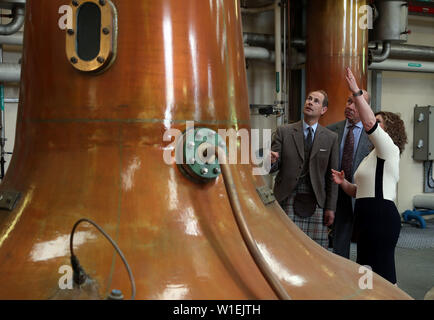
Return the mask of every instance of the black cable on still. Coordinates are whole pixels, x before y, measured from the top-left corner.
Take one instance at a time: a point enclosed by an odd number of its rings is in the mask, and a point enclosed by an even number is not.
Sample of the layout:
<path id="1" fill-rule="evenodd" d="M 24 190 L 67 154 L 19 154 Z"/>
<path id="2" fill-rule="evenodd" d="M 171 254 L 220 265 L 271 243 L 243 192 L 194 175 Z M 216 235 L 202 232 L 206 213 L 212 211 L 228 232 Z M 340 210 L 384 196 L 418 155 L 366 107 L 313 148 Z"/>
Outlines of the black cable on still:
<path id="1" fill-rule="evenodd" d="M 133 275 L 131 270 L 125 257 L 120 249 L 117 245 L 105 231 L 98 225 L 93 221 L 89 219 L 84 218 L 79 220 L 75 223 L 71 232 L 70 241 L 71 264 L 74 272 L 74 282 L 78 284 L 83 284 L 88 276 L 86 274 L 84 270 L 81 266 L 78 259 L 75 255 L 73 251 L 73 239 L 75 230 L 81 222 L 87 222 L 94 226 L 97 230 L 101 232 L 105 237 L 112 245 L 121 258 L 127 270 L 130 279 L 132 292 L 131 295 L 131 300 L 135 300 L 136 290 L 135 283 Z"/>

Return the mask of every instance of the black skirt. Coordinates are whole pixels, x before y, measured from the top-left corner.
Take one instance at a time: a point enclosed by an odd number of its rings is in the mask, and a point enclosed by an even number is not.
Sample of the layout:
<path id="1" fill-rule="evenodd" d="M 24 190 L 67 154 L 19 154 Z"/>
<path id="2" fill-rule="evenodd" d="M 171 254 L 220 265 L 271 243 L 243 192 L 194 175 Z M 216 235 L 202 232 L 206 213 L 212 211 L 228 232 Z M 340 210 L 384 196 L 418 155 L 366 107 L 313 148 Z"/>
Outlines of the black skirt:
<path id="1" fill-rule="evenodd" d="M 398 239 L 401 227 L 401 221 L 400 216 L 393 201 L 377 198 L 361 198 L 356 200 L 355 205 L 355 214 L 358 226 L 357 245 L 357 263 L 364 265 L 369 265 L 373 271 L 392 283 L 396 284 L 395 257 L 395 249 Z"/>

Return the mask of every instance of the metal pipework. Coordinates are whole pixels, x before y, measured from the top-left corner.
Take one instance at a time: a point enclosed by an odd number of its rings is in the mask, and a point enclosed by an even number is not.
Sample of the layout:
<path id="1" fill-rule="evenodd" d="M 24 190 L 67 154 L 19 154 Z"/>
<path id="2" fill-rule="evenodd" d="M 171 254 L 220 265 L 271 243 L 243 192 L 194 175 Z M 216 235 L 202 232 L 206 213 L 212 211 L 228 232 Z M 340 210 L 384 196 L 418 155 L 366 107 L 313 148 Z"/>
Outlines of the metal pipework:
<path id="1" fill-rule="evenodd" d="M 426 46 L 415 45 L 399 44 L 391 44 L 391 49 L 390 53 L 389 58 L 394 59 L 410 60 L 427 61 L 434 61 L 434 47 Z M 379 54 L 383 49 L 382 43 L 377 45 L 373 44 L 376 45 L 371 48 L 371 52 L 374 54 Z"/>
<path id="2" fill-rule="evenodd" d="M 243 34 L 243 42 L 246 44 L 253 46 L 270 47 L 274 47 L 275 41 L 275 39 L 274 35 L 268 34 L 245 33 L 244 33 Z"/>
<path id="3" fill-rule="evenodd" d="M 374 20 L 373 29 L 369 31 L 369 39 L 378 42 L 390 41 L 395 42 L 406 42 L 408 39 L 408 32 L 407 28 L 408 24 L 408 5 L 407 1 L 390 0 L 388 1 L 377 1 L 376 4 L 379 13 L 378 18 Z"/>
<path id="4" fill-rule="evenodd" d="M 265 48 L 257 47 L 253 47 L 247 46 L 245 47 L 244 48 L 245 58 L 248 59 L 259 59 L 268 60 L 272 62 L 276 61 L 275 60 L 275 53 Z"/>
<path id="5" fill-rule="evenodd" d="M 20 80 L 21 69 L 21 65 L 19 64 L 4 63 L 0 64 L 0 82 L 19 82 Z"/>
<path id="6" fill-rule="evenodd" d="M 275 69 L 276 83 L 275 102 L 279 108 L 283 101 L 282 97 L 283 97 L 282 91 L 283 87 L 282 82 L 282 41 L 275 41 Z M 276 0 L 274 6 L 274 10 L 275 16 L 274 14 L 275 30 L 275 38 L 280 40 L 282 36 L 281 23 L 281 4 L 280 0 Z M 277 125 L 283 125 L 284 120 L 283 117 L 278 117 L 277 121 Z"/>
<path id="7" fill-rule="evenodd" d="M 5 98 L 4 101 L 4 103 L 19 103 L 19 99 L 17 98 Z"/>
<path id="8" fill-rule="evenodd" d="M 11 22 L 8 24 L 4 25 L 0 25 L 0 35 L 10 35 L 15 33 L 19 31 L 23 25 L 24 23 L 25 10 L 24 7 L 19 6 L 15 6 L 12 10 L 13 17 Z"/>
<path id="9" fill-rule="evenodd" d="M 13 45 L 22 46 L 23 42 L 23 32 L 17 32 L 11 35 L 0 35 L 0 45 L 4 44 L 7 45 Z"/>
<path id="10" fill-rule="evenodd" d="M 386 41 L 383 43 L 383 47 L 381 53 L 382 54 L 376 55 L 372 54 L 372 61 L 375 62 L 380 62 L 384 61 L 389 57 L 391 50 L 391 46 L 390 42 Z"/>
<path id="11" fill-rule="evenodd" d="M 7 9 L 13 9 L 13 7 L 18 6 L 16 5 L 23 7 L 26 5 L 26 0 L 0 0 L 0 8 Z"/>
<path id="12" fill-rule="evenodd" d="M 241 8 L 241 13 L 246 14 L 256 14 L 268 11 L 270 11 L 274 10 L 274 4 L 273 4 L 265 6 L 254 8 Z"/>
<path id="13" fill-rule="evenodd" d="M 389 59 L 380 63 L 372 63 L 369 67 L 370 70 L 387 70 L 394 71 L 413 72 L 434 73 L 434 62 L 418 61 L 410 60 L 412 61 L 405 60 L 401 60 Z"/>
<path id="14" fill-rule="evenodd" d="M 245 59 L 254 59 L 263 60 L 275 63 L 275 52 L 270 50 L 266 48 L 245 46 L 244 49 Z M 300 65 L 305 64 L 306 62 L 306 56 L 304 53 L 298 52 L 293 48 L 291 54 L 292 59 L 290 61 L 290 65 L 286 68 L 294 69 L 298 69 Z"/>
<path id="15" fill-rule="evenodd" d="M 243 33 L 243 42 L 251 46 L 270 47 L 274 47 L 275 43 L 275 39 L 274 35 L 268 34 L 245 33 Z M 298 48 L 302 48 L 304 49 L 306 45 L 306 41 L 305 39 L 297 38 L 293 38 L 295 39 L 291 39 L 290 43 L 291 47 Z"/>

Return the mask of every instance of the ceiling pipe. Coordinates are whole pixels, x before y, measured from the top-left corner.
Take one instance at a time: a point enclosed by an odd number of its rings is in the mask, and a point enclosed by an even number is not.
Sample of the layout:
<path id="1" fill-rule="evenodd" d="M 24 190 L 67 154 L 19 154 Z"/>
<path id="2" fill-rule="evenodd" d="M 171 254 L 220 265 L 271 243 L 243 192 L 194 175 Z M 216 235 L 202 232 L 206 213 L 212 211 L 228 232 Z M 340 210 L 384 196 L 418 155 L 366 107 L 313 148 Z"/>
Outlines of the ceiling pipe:
<path id="1" fill-rule="evenodd" d="M 0 25 L 0 35 L 10 35 L 15 33 L 19 31 L 23 25 L 24 23 L 25 10 L 24 7 L 19 6 L 15 6 L 12 10 L 12 14 L 13 16 L 12 21 L 8 24 L 4 25 Z"/>
<path id="2" fill-rule="evenodd" d="M 434 61 L 434 47 L 416 45 L 392 44 L 391 46 L 390 59 L 414 60 L 430 61 Z M 381 44 L 371 48 L 372 53 L 379 54 L 383 49 Z"/>
<path id="3" fill-rule="evenodd" d="M 0 82 L 19 82 L 20 80 L 21 69 L 21 65 L 19 64 L 4 63 L 0 64 Z"/>
<path id="4" fill-rule="evenodd" d="M 13 45 L 22 46 L 23 42 L 23 32 L 17 32 L 11 35 L 0 35 L 0 45 Z"/>
<path id="5" fill-rule="evenodd" d="M 387 41 L 383 42 L 383 43 L 381 54 L 377 55 L 373 53 L 372 54 L 372 61 L 375 62 L 380 62 L 384 61 L 389 57 L 391 50 L 391 46 L 390 42 Z"/>

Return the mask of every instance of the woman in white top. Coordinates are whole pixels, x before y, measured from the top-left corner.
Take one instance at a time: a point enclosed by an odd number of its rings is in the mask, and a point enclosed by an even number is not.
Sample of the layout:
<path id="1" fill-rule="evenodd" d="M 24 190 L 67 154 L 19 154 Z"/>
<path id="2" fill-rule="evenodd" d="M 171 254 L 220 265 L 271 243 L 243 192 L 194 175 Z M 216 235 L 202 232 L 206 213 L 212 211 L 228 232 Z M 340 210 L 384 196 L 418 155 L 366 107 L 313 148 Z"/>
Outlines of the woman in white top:
<path id="1" fill-rule="evenodd" d="M 394 254 L 401 227 L 401 219 L 394 202 L 396 198 L 396 186 L 399 179 L 399 164 L 400 156 L 407 141 L 404 124 L 399 115 L 389 112 L 380 112 L 375 115 L 363 97 L 351 70 L 347 67 L 346 80 L 350 90 L 355 98 L 355 104 L 364 127 L 374 148 L 368 156 L 362 161 L 354 175 L 354 185 L 345 179 L 344 172 L 332 171 L 334 181 L 349 195 L 356 198 L 355 213 L 358 227 L 357 248 L 357 263 L 370 266 L 372 270 L 392 283 L 396 285 L 396 278 Z"/>

